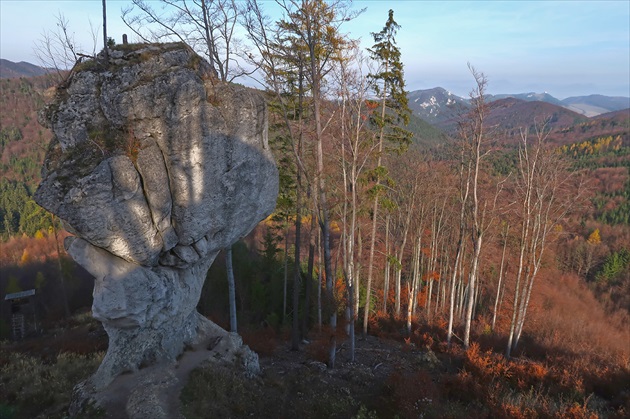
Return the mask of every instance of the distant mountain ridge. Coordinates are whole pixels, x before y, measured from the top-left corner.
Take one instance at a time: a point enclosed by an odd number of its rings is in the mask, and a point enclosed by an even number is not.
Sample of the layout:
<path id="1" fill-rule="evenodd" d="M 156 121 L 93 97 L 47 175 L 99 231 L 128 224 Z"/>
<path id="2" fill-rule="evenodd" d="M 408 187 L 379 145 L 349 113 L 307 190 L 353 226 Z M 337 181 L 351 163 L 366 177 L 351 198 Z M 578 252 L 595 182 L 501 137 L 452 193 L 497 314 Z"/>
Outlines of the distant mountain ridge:
<path id="1" fill-rule="evenodd" d="M 630 108 L 630 98 L 626 97 L 613 97 L 595 94 L 587 96 L 571 97 L 562 100 L 562 106 L 590 117 L 606 113 Z"/>
<path id="2" fill-rule="evenodd" d="M 600 95 L 595 95 L 571 97 L 560 100 L 545 92 L 541 93 L 528 92 L 530 93 L 486 95 L 490 104 L 511 99 L 522 103 L 513 109 L 525 113 L 513 115 L 514 123 L 525 115 L 533 116 L 534 108 L 554 116 L 557 122 L 561 114 L 563 123 L 572 120 L 579 121 L 578 116 L 586 118 L 630 108 L 630 97 L 615 97 Z M 469 100 L 458 96 L 441 87 L 413 91 L 408 93 L 409 105 L 413 113 L 428 122 L 447 131 L 452 131 L 457 118 L 468 110 L 470 106 Z M 527 106 L 523 103 L 545 103 L 561 109 L 554 109 L 540 105 L 536 106 Z M 505 107 L 506 102 L 512 105 L 516 103 L 507 101 L 497 108 Z M 505 115 L 503 119 L 507 120 L 509 116 Z"/>
<path id="3" fill-rule="evenodd" d="M 21 62 L 15 63 L 11 61 L 4 59 L 0 59 L 0 78 L 8 78 L 31 77 L 43 75 L 48 73 L 48 69 L 26 62 Z"/>
<path id="4" fill-rule="evenodd" d="M 586 96 L 577 96 L 559 100 L 546 92 L 542 93 L 529 92 L 527 93 L 487 95 L 489 102 L 509 98 L 513 98 L 529 102 L 534 101 L 539 101 L 561 106 L 584 116 L 591 117 L 610 112 L 630 108 L 630 97 L 617 97 L 594 94 Z M 437 125 L 447 120 L 453 119 L 463 113 L 469 106 L 469 100 L 458 96 L 441 87 L 413 91 L 408 93 L 410 107 L 415 115 L 432 124 Z M 5 59 L 0 59 L 0 78 L 34 77 L 46 74 L 50 70 L 24 61 L 16 63 Z"/>
<path id="5" fill-rule="evenodd" d="M 489 104 L 490 111 L 487 118 L 489 125 L 498 127 L 500 130 L 515 133 L 515 134 L 523 127 L 527 128 L 537 123 L 541 123 L 546 119 L 549 128 L 554 129 L 576 125 L 587 121 L 588 117 L 559 105 L 545 101 L 527 101 L 511 97 L 494 101 Z"/>
<path id="6" fill-rule="evenodd" d="M 538 101 L 550 103 L 557 105 L 562 106 L 562 101 L 552 96 L 546 92 L 542 93 L 528 92 L 530 93 L 510 94 L 504 94 L 488 95 L 488 101 L 490 102 L 502 99 L 509 98 L 513 98 L 525 101 Z"/>
<path id="7" fill-rule="evenodd" d="M 574 125 L 586 122 L 589 118 L 564 107 L 550 103 L 541 101 L 527 101 L 510 97 L 494 100 L 488 104 L 488 112 L 486 116 L 486 122 L 488 127 L 492 127 L 492 131 L 514 135 L 518 134 L 519 130 L 547 120 L 549 129 L 557 129 Z M 441 121 L 435 125 L 444 131 L 452 135 L 456 132 L 460 116 Z"/>

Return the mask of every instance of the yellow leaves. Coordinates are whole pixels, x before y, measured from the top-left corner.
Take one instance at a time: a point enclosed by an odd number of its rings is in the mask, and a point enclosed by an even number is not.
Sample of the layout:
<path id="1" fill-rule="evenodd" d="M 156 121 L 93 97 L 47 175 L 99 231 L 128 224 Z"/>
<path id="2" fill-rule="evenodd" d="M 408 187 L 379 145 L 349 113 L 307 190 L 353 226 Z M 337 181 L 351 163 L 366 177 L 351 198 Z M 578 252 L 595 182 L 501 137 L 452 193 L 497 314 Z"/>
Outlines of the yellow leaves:
<path id="1" fill-rule="evenodd" d="M 330 231 L 336 233 L 340 233 L 341 231 L 341 229 L 339 225 L 336 221 L 332 221 L 330 224 Z"/>
<path id="2" fill-rule="evenodd" d="M 569 145 L 565 145 L 559 148 L 560 151 L 565 154 L 569 154 L 575 157 L 600 154 L 609 151 L 618 151 L 620 148 L 622 143 L 620 135 L 614 138 L 610 135 L 605 137 L 600 137 L 593 140 L 589 140 Z"/>
<path id="3" fill-rule="evenodd" d="M 24 266 L 30 262 L 31 262 L 33 258 L 32 257 L 26 248 L 25 248 L 22 254 L 19 264 L 19 266 Z"/>
<path id="4" fill-rule="evenodd" d="M 595 229 L 589 236 L 587 240 L 588 243 L 592 245 L 596 245 L 601 243 L 601 238 L 600 234 L 599 229 Z"/>
<path id="5" fill-rule="evenodd" d="M 272 213 L 263 220 L 263 224 L 268 227 L 270 227 L 274 225 L 273 214 L 274 213 Z"/>

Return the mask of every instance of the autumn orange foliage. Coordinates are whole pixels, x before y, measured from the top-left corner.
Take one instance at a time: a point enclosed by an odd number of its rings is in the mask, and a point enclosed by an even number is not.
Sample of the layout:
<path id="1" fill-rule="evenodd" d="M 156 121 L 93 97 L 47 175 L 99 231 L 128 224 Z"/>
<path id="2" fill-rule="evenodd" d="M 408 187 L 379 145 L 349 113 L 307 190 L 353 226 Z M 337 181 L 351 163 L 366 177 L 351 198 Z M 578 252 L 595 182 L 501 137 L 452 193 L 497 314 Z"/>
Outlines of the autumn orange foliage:
<path id="1" fill-rule="evenodd" d="M 7 267 L 11 265 L 22 266 L 27 263 L 40 262 L 44 262 L 49 259 L 55 259 L 58 257 L 57 252 L 57 245 L 55 242 L 55 236 L 51 231 L 45 233 L 37 234 L 35 238 L 31 238 L 26 236 L 15 236 L 4 242 L 0 242 L 0 265 Z M 58 244 L 63 256 L 65 252 L 63 245 L 64 238 L 70 234 L 64 231 L 58 233 Z"/>

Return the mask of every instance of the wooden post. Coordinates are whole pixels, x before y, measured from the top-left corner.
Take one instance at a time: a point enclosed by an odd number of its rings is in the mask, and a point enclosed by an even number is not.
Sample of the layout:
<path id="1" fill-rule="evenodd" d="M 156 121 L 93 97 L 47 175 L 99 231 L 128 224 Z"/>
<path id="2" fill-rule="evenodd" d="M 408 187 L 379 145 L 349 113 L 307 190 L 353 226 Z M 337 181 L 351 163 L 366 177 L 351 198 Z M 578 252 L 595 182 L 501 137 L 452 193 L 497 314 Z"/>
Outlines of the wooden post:
<path id="1" fill-rule="evenodd" d="M 108 41 L 106 25 L 106 0 L 102 0 L 103 18 L 103 30 L 104 50 L 103 48 L 105 60 L 108 62 L 109 58 L 107 42 Z"/>

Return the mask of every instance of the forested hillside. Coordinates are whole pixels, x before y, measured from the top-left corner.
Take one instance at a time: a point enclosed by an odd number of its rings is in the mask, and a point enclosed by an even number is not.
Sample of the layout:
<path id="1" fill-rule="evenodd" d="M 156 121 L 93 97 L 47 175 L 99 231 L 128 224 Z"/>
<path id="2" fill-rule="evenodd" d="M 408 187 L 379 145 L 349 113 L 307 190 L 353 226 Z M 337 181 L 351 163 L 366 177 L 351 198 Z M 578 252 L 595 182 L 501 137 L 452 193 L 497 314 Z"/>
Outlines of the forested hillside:
<path id="1" fill-rule="evenodd" d="M 30 198 L 39 182 L 41 168 L 46 148 L 51 137 L 50 132 L 37 122 L 37 112 L 43 107 L 46 91 L 51 85 L 50 78 L 43 76 L 35 78 L 0 79 L 0 239 L 5 240 L 12 236 L 23 234 L 33 237 L 39 229 L 46 231 L 50 225 L 50 217 Z"/>
<path id="2" fill-rule="evenodd" d="M 611 310 L 626 310 L 629 305 L 628 254 L 628 224 L 630 184 L 629 168 L 628 111 L 618 111 L 555 130 L 548 133 L 551 144 L 559 144 L 558 150 L 566 159 L 573 171 L 579 171 L 588 178 L 589 198 L 573 210 L 574 223 L 567 226 L 570 231 L 555 238 L 557 268 L 564 272 L 576 274 L 600 296 Z M 52 218 L 30 198 L 39 180 L 40 165 L 51 133 L 37 123 L 37 110 L 43 106 L 50 82 L 44 77 L 1 80 L 1 149 L 0 214 L 3 222 L 0 227 L 4 253 L 2 258 L 5 266 L 24 263 L 31 258 L 39 258 L 36 242 L 52 232 Z M 451 171 L 448 154 L 458 140 L 437 130 L 418 118 L 413 116 L 408 127 L 414 134 L 412 146 L 404 155 L 389 157 L 393 182 L 399 190 L 427 165 L 427 174 L 421 176 L 423 182 L 401 195 L 389 198 L 394 206 L 389 218 L 390 234 L 402 234 L 405 228 L 406 216 L 413 211 L 412 219 L 418 212 L 399 199 L 408 199 L 411 193 L 429 193 L 429 174 L 442 194 L 456 189 Z M 503 149 L 497 149 L 488 161 L 499 176 L 505 176 L 516 169 L 517 153 L 514 147 L 518 140 L 515 128 L 506 134 Z M 410 254 L 412 243 L 400 255 L 392 236 L 389 265 Z M 282 157 L 283 149 L 277 149 L 279 161 L 287 164 L 288 176 L 291 171 L 291 154 Z M 404 283 L 406 275 L 404 261 L 401 269 L 390 272 L 391 282 L 396 274 Z M 344 216 L 335 209 L 334 222 L 340 234 Z M 335 208 L 341 209 L 340 190 L 332 196 Z M 22 249 L 16 249 L 10 244 L 21 236 Z M 330 143 L 327 147 L 331 156 L 340 152 Z M 441 213 L 446 214 L 448 199 L 442 202 Z M 386 246 L 386 239 L 377 239 L 376 246 Z M 423 218 L 419 222 L 427 223 L 426 210 L 422 210 Z M 33 249 L 29 251 L 28 237 L 33 239 Z M 293 228 L 283 234 L 290 239 Z M 382 262 L 377 261 L 379 269 L 386 269 Z M 531 120 L 539 118 L 538 114 L 531 113 Z M 424 285 L 431 285 L 432 280 L 426 279 Z M 296 185 L 287 177 L 288 185 Z M 278 246 L 284 247 L 282 237 Z M 453 225 L 443 220 L 442 225 Z M 378 252 L 386 253 L 384 247 Z"/>
<path id="3" fill-rule="evenodd" d="M 354 347 L 359 335 L 397 342 L 396 353 L 423 349 L 441 355 L 432 371 L 414 366 L 392 369 L 383 380 L 381 405 L 368 399 L 366 415 L 417 417 L 427 411 L 430 417 L 464 417 L 475 410 L 483 417 L 625 417 L 630 411 L 630 364 L 630 110 L 589 118 L 548 103 L 505 99 L 490 101 L 487 75 L 471 67 L 472 98 L 465 114 L 447 119 L 448 135 L 412 116 L 396 36 L 399 28 L 391 11 L 380 33 L 377 27 L 369 54 L 374 70 L 369 76 L 358 71 L 358 45 L 341 35 L 338 25 L 354 17 L 348 10 L 316 1 L 296 10 L 287 3 L 283 20 L 273 25 L 252 8 L 246 31 L 256 48 L 269 110 L 269 138 L 280 172 L 280 191 L 275 212 L 248 237 L 232 247 L 237 296 L 232 302 L 251 345 L 272 354 L 279 344 L 304 352 L 329 366 L 369 358 Z M 36 123 L 36 111 L 46 102 L 46 78 L 2 80 L 0 195 L 2 275 L 0 296 L 31 287 L 56 291 L 55 300 L 43 303 L 51 317 L 90 305 L 87 275 L 63 255 L 61 226 L 31 200 L 50 133 Z M 221 255 L 208 273 L 198 310 L 223 325 L 229 324 L 227 268 Z M 232 74 L 218 62 L 217 77 L 229 81 Z M 228 380 L 228 390 L 240 394 L 243 387 Z M 365 376 L 375 380 L 379 359 Z M 360 408 L 353 404 L 345 409 L 355 415 Z M 3 323 L 3 339 L 10 332 Z"/>

